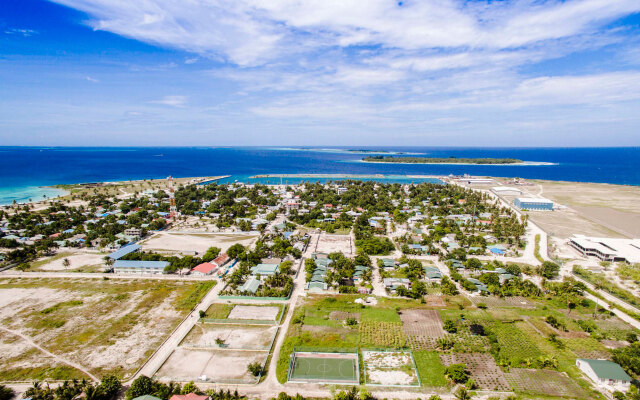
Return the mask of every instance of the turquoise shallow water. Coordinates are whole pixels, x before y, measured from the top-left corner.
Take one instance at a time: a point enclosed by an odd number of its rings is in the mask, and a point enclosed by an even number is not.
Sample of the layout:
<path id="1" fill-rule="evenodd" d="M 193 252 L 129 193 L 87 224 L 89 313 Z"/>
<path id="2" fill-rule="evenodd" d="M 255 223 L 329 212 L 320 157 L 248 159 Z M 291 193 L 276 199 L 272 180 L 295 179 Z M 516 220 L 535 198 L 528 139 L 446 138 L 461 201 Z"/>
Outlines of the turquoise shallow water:
<path id="1" fill-rule="evenodd" d="M 419 179 L 402 177 L 408 175 L 473 175 L 636 185 L 640 185 L 640 147 L 614 148 L 496 148 L 390 147 L 358 146 L 328 149 L 324 145 L 322 149 L 306 148 L 289 149 L 285 148 L 244 147 L 240 148 L 193 147 L 98 148 L 0 147 L 0 203 L 7 203 L 33 200 L 59 193 L 43 187 L 50 185 L 154 178 L 212 176 L 231 175 L 230 181 L 245 181 L 250 176 L 272 174 L 322 174 L 385 175 L 388 182 L 418 182 Z M 355 162 L 361 160 L 365 154 L 347 151 L 363 149 L 394 153 L 417 153 L 426 157 L 491 158 L 516 158 L 526 161 L 547 163 L 551 165 L 519 165 L 391 164 Z M 282 178 L 288 184 L 301 180 L 310 181 L 314 178 Z M 279 178 L 265 178 L 271 183 L 279 183 Z"/>
<path id="2" fill-rule="evenodd" d="M 0 188 L 0 205 L 12 204 L 15 200 L 16 203 L 23 203 L 31 201 L 38 201 L 48 199 L 67 194 L 68 192 L 59 189 L 48 187 L 26 186 L 28 187 L 6 187 Z"/>

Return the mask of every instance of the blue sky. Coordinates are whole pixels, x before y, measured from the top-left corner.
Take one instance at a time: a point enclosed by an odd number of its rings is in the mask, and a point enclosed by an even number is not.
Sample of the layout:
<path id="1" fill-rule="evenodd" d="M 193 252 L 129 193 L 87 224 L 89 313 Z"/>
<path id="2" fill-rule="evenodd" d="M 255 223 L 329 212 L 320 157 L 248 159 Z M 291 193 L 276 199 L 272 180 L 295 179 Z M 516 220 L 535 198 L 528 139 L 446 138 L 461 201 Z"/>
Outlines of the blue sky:
<path id="1" fill-rule="evenodd" d="M 1 0 L 0 5 L 0 143 L 6 145 L 314 145 L 531 146 L 640 146 L 640 0 L 504 0 L 500 1 L 426 0 L 305 0 L 192 0 L 185 2 L 170 0 Z"/>

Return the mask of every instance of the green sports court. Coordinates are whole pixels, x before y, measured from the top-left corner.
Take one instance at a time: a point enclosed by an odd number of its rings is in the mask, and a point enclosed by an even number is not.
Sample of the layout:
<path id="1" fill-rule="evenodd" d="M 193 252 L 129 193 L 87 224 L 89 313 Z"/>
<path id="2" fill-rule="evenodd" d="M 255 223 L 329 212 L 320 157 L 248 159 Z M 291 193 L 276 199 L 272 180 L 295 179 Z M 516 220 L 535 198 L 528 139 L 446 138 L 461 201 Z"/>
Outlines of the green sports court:
<path id="1" fill-rule="evenodd" d="M 292 358 L 289 370 L 288 382 L 329 382 L 353 384 L 359 384 L 359 365 L 357 353 L 326 353 L 304 352 L 294 352 Z"/>

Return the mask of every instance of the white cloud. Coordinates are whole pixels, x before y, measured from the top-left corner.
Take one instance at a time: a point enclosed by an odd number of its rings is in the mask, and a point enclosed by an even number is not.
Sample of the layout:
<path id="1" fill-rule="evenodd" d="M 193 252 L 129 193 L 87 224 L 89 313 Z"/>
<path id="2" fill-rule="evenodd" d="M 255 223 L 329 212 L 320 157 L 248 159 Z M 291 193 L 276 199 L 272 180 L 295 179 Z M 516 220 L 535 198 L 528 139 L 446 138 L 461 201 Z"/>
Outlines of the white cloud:
<path id="1" fill-rule="evenodd" d="M 183 107 L 187 104 L 188 98 L 187 96 L 177 95 L 170 95 L 162 97 L 162 99 L 151 101 L 151 103 L 159 104 L 164 105 L 175 107 Z"/>
<path id="2" fill-rule="evenodd" d="M 5 34 L 10 35 L 19 35 L 25 37 L 29 37 L 38 34 L 39 32 L 35 30 L 29 29 L 22 29 L 12 28 L 4 31 Z"/>
<path id="3" fill-rule="evenodd" d="M 86 76 L 86 78 L 85 79 L 90 82 L 96 83 L 101 82 L 97 79 L 93 78 L 90 76 Z"/>

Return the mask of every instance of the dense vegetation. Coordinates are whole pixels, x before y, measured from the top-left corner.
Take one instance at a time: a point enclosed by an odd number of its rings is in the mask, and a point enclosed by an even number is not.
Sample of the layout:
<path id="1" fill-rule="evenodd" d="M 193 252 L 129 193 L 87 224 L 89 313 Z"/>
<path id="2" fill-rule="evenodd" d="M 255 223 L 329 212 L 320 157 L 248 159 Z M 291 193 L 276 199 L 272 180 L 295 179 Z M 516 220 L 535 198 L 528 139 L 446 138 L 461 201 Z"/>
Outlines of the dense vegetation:
<path id="1" fill-rule="evenodd" d="M 363 158 L 363 161 L 370 162 L 400 163 L 449 164 L 509 164 L 522 163 L 522 160 L 510 158 L 459 158 L 453 157 L 444 158 L 422 157 L 405 157 L 383 156 L 368 156 Z"/>

